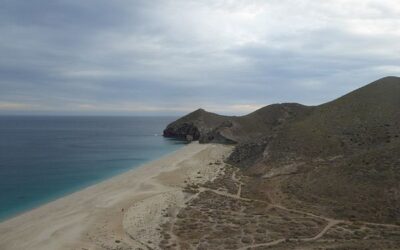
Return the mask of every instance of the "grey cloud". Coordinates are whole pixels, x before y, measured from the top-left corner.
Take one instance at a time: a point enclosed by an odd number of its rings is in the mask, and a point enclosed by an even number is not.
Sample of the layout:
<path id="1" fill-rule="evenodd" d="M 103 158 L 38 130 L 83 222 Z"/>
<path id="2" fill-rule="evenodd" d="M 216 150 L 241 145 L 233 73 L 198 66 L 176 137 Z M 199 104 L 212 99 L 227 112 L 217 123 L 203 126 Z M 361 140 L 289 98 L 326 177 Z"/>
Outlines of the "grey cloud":
<path id="1" fill-rule="evenodd" d="M 352 10 L 343 13 L 337 7 L 303 1 L 310 10 L 308 14 L 289 6 L 291 1 L 270 1 L 266 7 L 264 1 L 151 1 L 77 1 L 55 0 L 27 1 L 14 0 L 0 2 L 0 103 L 8 103 L 2 107 L 21 107 L 32 106 L 31 110 L 3 109 L 0 113 L 21 112 L 82 113 L 129 113 L 133 114 L 149 112 L 153 114 L 179 113 L 201 106 L 214 108 L 226 113 L 245 112 L 252 110 L 235 110 L 236 106 L 248 105 L 252 107 L 278 102 L 300 102 L 306 104 L 316 104 L 324 102 L 386 75 L 400 73 L 400 57 L 397 43 L 400 34 L 383 28 L 380 34 L 374 33 L 377 27 L 371 26 L 372 33 L 363 33 L 364 20 L 376 18 L 390 24 L 399 22 L 392 1 L 368 1 L 364 11 Z M 388 8 L 392 9 L 390 17 L 380 15 Z M 276 16 L 287 14 L 287 18 L 277 21 Z M 350 26 L 354 19 L 362 25 Z M 324 19 L 313 20 L 314 14 Z"/>

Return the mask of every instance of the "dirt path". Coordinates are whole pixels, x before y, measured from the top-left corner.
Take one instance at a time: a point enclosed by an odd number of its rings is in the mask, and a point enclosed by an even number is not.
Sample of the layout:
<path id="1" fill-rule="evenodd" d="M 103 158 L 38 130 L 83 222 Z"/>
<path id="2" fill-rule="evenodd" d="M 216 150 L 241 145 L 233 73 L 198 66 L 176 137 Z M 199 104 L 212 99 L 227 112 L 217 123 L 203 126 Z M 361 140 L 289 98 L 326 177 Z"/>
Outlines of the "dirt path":
<path id="1" fill-rule="evenodd" d="M 241 195 L 242 185 L 245 183 L 241 182 L 238 178 L 237 180 L 236 174 L 239 170 L 238 168 L 238 170 L 233 172 L 231 178 L 238 188 L 237 194 L 237 198 L 238 196 L 240 199 Z"/>
<path id="2" fill-rule="evenodd" d="M 341 222 L 341 221 L 336 220 L 332 220 L 328 222 L 328 223 L 318 234 L 311 238 L 301 239 L 301 241 L 311 241 L 316 240 L 324 236 L 325 233 L 331 228 Z"/>
<path id="3" fill-rule="evenodd" d="M 245 246 L 237 249 L 238 250 L 246 250 L 250 248 L 262 247 L 263 246 L 265 247 L 277 245 L 287 240 L 283 238 L 284 239 L 280 239 L 266 243 L 254 244 Z"/>

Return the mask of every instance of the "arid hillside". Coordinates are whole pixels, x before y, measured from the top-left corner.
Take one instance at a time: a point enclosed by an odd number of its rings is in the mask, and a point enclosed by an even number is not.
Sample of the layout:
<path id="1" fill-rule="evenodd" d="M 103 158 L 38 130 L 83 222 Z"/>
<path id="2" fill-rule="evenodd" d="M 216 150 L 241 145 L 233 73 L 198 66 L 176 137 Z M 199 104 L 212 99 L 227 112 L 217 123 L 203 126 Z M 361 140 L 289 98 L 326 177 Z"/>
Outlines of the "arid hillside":
<path id="1" fill-rule="evenodd" d="M 196 111 L 169 125 L 164 132 L 164 136 L 186 138 L 202 142 L 233 143 L 237 145 L 226 162 L 240 168 L 243 175 L 248 177 L 246 185 L 252 196 L 273 196 L 280 204 L 340 219 L 359 220 L 380 223 L 400 223 L 400 147 L 400 77 L 387 77 L 376 81 L 335 100 L 318 106 L 309 107 L 298 104 L 276 104 L 265 107 L 245 116 L 237 117 L 222 116 L 201 110 Z"/>

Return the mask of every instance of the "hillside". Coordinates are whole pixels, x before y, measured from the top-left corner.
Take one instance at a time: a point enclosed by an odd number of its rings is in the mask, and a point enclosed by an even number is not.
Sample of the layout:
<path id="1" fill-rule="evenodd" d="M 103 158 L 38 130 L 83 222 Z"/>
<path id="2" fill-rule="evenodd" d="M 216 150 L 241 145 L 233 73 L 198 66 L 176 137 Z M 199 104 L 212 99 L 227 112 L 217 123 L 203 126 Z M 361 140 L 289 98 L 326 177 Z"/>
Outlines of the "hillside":
<path id="1" fill-rule="evenodd" d="M 201 110 L 190 114 L 169 125 L 164 133 L 165 136 L 177 136 L 182 137 L 192 133 L 194 140 L 198 139 L 202 142 L 227 142 L 236 144 L 235 150 L 226 161 L 241 168 L 243 173 L 252 179 L 247 185 L 253 192 L 252 196 L 263 195 L 256 193 L 268 187 L 277 193 L 268 193 L 283 204 L 340 218 L 377 222 L 391 222 L 400 223 L 400 146 L 400 77 L 386 77 L 369 84 L 333 101 L 317 106 L 309 107 L 298 104 L 276 104 L 267 106 L 247 115 L 238 117 L 221 116 Z"/>
<path id="2" fill-rule="evenodd" d="M 268 166 L 276 168 L 292 164 L 297 165 L 296 169 L 291 170 L 292 175 L 281 179 L 280 185 L 286 196 L 286 203 L 294 204 L 332 216 L 378 222 L 393 222 L 400 223 L 400 194 L 400 160 L 399 156 L 400 148 L 400 78 L 390 77 L 381 79 L 331 102 L 316 107 L 310 115 L 289 125 L 276 136 L 269 146 L 269 158 L 260 159 L 258 166 L 249 166 L 248 172 L 259 174 L 264 174 L 271 170 Z"/>

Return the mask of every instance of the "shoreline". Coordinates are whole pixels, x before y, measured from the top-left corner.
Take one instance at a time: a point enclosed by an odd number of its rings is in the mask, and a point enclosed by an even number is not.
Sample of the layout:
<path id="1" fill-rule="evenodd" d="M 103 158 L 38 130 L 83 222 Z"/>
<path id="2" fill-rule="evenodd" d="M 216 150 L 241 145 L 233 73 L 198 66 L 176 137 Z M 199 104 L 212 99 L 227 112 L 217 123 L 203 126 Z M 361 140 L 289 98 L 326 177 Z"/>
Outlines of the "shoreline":
<path id="1" fill-rule="evenodd" d="M 157 233 L 157 228 L 166 218 L 161 214 L 165 211 L 173 209 L 173 205 L 182 205 L 185 201 L 185 196 L 182 190 L 188 180 L 194 183 L 199 183 L 211 180 L 216 177 L 220 169 L 217 165 L 209 165 L 210 161 L 219 161 L 228 154 L 232 148 L 224 145 L 191 143 L 172 153 L 106 180 L 65 196 L 6 220 L 0 223 L 0 248 L 9 249 L 89 249 L 108 248 L 126 245 L 134 247 L 143 247 L 147 244 L 157 246 L 160 237 Z"/>
<path id="2" fill-rule="evenodd" d="M 71 187 L 63 191 L 58 194 L 50 196 L 41 200 L 34 202 L 34 205 L 28 206 L 21 210 L 17 210 L 9 215 L 5 217 L 0 217 L 0 224 L 34 210 L 53 202 L 58 201 L 58 200 L 84 190 L 91 187 L 102 183 L 131 171 L 138 169 L 145 166 L 150 163 L 157 161 L 169 155 L 174 153 L 186 145 L 183 145 L 182 147 L 170 152 L 159 155 L 153 159 L 149 159 L 144 162 L 140 163 L 136 165 L 132 165 L 129 169 L 120 170 L 110 175 L 102 177 L 96 180 L 90 180 L 84 183 L 79 184 L 75 187 Z"/>

